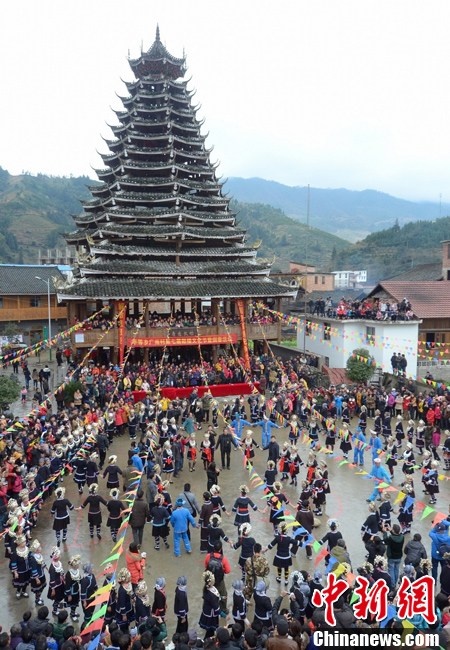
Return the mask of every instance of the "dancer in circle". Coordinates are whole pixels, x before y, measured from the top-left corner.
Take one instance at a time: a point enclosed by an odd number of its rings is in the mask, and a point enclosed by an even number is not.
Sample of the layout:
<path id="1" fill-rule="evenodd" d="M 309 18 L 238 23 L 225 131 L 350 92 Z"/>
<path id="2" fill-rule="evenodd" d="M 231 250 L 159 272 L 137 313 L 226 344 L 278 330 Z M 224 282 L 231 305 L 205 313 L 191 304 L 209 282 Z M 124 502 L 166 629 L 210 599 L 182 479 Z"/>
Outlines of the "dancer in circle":
<path id="1" fill-rule="evenodd" d="M 238 563 L 241 568 L 242 574 L 242 579 L 245 580 L 245 566 L 247 559 L 252 557 L 256 540 L 250 536 L 252 528 L 249 523 L 243 523 L 239 528 L 239 537 L 236 543 L 230 542 L 231 548 L 235 550 L 239 548 L 241 549 Z"/>
<path id="2" fill-rule="evenodd" d="M 273 564 L 277 569 L 277 574 L 276 581 L 281 584 L 281 579 L 282 571 L 284 571 L 284 583 L 287 587 L 289 583 L 289 574 L 290 566 L 292 566 L 292 557 L 295 557 L 298 548 L 298 544 L 296 539 L 287 534 L 287 524 L 284 522 L 279 525 L 279 531 L 263 551 L 265 553 L 276 546 L 277 548 L 276 553 L 274 557 Z"/>
<path id="3" fill-rule="evenodd" d="M 29 560 L 31 573 L 31 577 L 30 581 L 31 585 L 31 590 L 35 596 L 35 602 L 36 606 L 40 606 L 44 604 L 42 597 L 42 593 L 45 588 L 47 583 L 46 579 L 45 570 L 47 568 L 43 558 L 41 544 L 36 538 L 30 545 L 30 551 Z"/>
<path id="4" fill-rule="evenodd" d="M 70 523 L 70 510 L 74 509 L 73 505 L 69 500 L 65 498 L 65 487 L 58 487 L 55 491 L 56 498 L 52 506 L 51 513 L 54 516 L 53 529 L 56 535 L 57 545 L 59 547 L 61 543 L 61 532 L 62 534 L 62 542 L 66 544 L 67 538 L 67 530 Z"/>
<path id="5" fill-rule="evenodd" d="M 98 494 L 98 483 L 93 483 L 89 488 L 89 494 L 81 506 L 76 509 L 79 510 L 83 509 L 87 506 L 89 506 L 88 515 L 89 533 L 92 540 L 94 536 L 94 526 L 96 529 L 97 538 L 101 541 L 102 537 L 101 534 L 102 516 L 100 504 L 107 506 L 107 502 L 102 496 Z"/>
<path id="6" fill-rule="evenodd" d="M 91 484 L 98 483 L 99 468 L 97 464 L 98 454 L 94 451 L 90 456 L 87 462 L 86 475 L 86 481 L 89 488 Z"/>
<path id="7" fill-rule="evenodd" d="M 120 483 L 119 479 L 119 475 L 123 474 L 121 469 L 117 465 L 117 455 L 111 455 L 108 460 L 108 465 L 105 469 L 103 473 L 103 478 L 107 478 L 106 489 L 119 488 Z"/>
<path id="8" fill-rule="evenodd" d="M 87 477 L 87 461 L 85 455 L 87 453 L 84 449 L 79 449 L 77 457 L 70 463 L 74 471 L 74 481 L 77 485 L 79 495 L 83 494 L 84 487 L 86 483 Z"/>
<path id="9" fill-rule="evenodd" d="M 236 499 L 232 509 L 232 511 L 236 513 L 235 516 L 234 525 L 239 527 L 242 523 L 250 523 L 249 506 L 255 511 L 259 509 L 258 508 L 251 499 L 247 496 L 249 492 L 249 488 L 245 485 L 241 485 L 239 489 L 240 489 L 240 496 Z"/>
<path id="10" fill-rule="evenodd" d="M 195 433 L 191 433 L 189 439 L 187 446 L 187 452 L 188 468 L 190 472 L 195 471 L 195 467 L 197 458 L 197 451 L 196 444 Z"/>
<path id="11" fill-rule="evenodd" d="M 123 519 L 122 511 L 125 510 L 125 504 L 119 499 L 120 491 L 118 488 L 113 488 L 110 492 L 111 499 L 106 504 L 109 514 L 106 526 L 110 528 L 111 536 L 113 542 L 117 542 L 117 534 Z"/>

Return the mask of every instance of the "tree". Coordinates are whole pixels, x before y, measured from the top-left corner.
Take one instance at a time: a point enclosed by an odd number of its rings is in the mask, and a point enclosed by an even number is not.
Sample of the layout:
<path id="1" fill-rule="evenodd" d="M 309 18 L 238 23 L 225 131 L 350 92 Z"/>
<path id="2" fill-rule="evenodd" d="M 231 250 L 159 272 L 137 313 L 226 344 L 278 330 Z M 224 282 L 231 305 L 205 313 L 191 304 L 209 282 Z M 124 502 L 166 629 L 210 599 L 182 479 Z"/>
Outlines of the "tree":
<path id="1" fill-rule="evenodd" d="M 16 379 L 11 379 L 5 376 L 0 376 L 0 408 L 3 410 L 11 403 L 17 400 L 20 394 L 20 385 Z"/>
<path id="2" fill-rule="evenodd" d="M 362 383 L 366 383 L 373 375 L 375 368 L 375 361 L 366 348 L 360 348 L 353 350 L 352 354 L 348 359 L 346 365 L 348 377 L 353 381 Z"/>

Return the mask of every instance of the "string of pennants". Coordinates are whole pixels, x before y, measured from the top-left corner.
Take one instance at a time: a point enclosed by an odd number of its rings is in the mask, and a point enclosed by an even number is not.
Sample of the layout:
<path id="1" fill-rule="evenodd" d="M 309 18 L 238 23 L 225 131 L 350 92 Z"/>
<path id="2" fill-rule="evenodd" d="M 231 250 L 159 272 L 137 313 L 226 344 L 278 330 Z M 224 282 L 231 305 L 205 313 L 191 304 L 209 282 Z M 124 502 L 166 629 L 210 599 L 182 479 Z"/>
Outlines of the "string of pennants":
<path id="1" fill-rule="evenodd" d="M 93 446 L 95 439 L 91 436 L 86 439 L 81 448 L 75 450 L 60 469 L 52 474 L 43 484 L 42 488 L 36 496 L 30 499 L 27 511 L 29 514 L 38 508 L 39 504 L 45 493 L 53 487 L 61 478 L 63 478 L 66 472 L 71 470 L 71 464 L 75 458 L 79 456 L 85 452 L 89 453 Z M 101 334 L 96 344 L 90 348 L 76 368 L 71 372 L 69 377 L 50 394 L 54 395 L 69 383 L 72 376 L 79 368 L 83 367 L 92 351 L 107 333 L 108 330 Z M 19 429 L 24 429 L 23 423 L 17 422 L 1 433 L 2 437 Z M 35 415 L 39 413 L 40 409 L 45 406 L 48 397 L 36 408 L 29 412 L 28 416 L 24 418 L 25 422 Z M 20 524 L 21 518 L 10 527 L 3 530 L 0 536 L 0 541 L 9 531 L 13 532 Z M 38 443 L 36 441 L 29 446 L 33 446 Z M 42 431 L 41 440 L 44 433 Z M 111 326 L 113 326 L 114 320 Z"/>
<path id="2" fill-rule="evenodd" d="M 314 341 L 317 340 L 320 334 L 322 342 L 332 349 L 343 351 L 344 347 L 338 345 L 331 341 L 331 337 L 338 337 L 351 341 L 358 346 L 369 346 L 384 349 L 392 347 L 393 351 L 417 353 L 418 358 L 430 361 L 438 361 L 442 365 L 450 365 L 450 359 L 444 357 L 450 354 L 448 343 L 442 342 L 432 342 L 418 341 L 417 346 L 413 339 L 408 338 L 400 339 L 412 345 L 399 346 L 399 339 L 386 336 L 377 337 L 373 334 L 353 332 L 343 334 L 339 328 L 324 323 L 314 322 L 307 319 L 289 315 L 271 309 L 262 303 L 256 303 L 257 308 L 268 312 L 289 324 L 299 325 L 302 329 L 306 326 L 306 330 L 310 339 Z"/>
<path id="3" fill-rule="evenodd" d="M 37 354 L 44 348 L 50 348 L 62 342 L 62 341 L 73 333 L 85 327 L 86 323 L 94 319 L 103 312 L 103 308 L 82 321 L 77 323 L 65 330 L 59 333 L 50 339 L 44 339 L 32 345 L 0 356 L 0 367 L 6 367 L 15 361 L 21 361 L 30 356 Z"/>

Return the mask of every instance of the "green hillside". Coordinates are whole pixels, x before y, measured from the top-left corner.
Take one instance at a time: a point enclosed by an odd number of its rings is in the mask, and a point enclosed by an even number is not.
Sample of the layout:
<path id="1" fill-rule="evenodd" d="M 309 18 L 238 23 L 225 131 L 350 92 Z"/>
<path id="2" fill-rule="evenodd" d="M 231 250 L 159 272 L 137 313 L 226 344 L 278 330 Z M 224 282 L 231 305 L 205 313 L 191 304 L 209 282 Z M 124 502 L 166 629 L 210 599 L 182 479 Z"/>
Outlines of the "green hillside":
<path id="1" fill-rule="evenodd" d="M 400 227 L 397 223 L 391 228 L 373 233 L 361 241 L 337 253 L 336 262 L 339 268 L 368 269 L 368 282 L 373 283 L 383 278 L 385 279 L 410 270 L 422 265 L 440 262 L 441 258 L 441 241 L 450 239 L 450 217 L 445 217 L 432 221 L 416 221 Z"/>
<path id="2" fill-rule="evenodd" d="M 323 270 L 332 270 L 337 253 L 348 248 L 348 242 L 334 235 L 315 228 L 310 228 L 294 219 L 288 217 L 280 210 L 268 205 L 240 203 L 233 200 L 232 207 L 237 213 L 237 222 L 247 230 L 249 242 L 262 241 L 259 255 L 263 257 L 275 257 L 274 269 L 287 270 L 287 264 L 290 260 L 300 262 L 305 261 L 309 264 L 316 265 Z"/>
<path id="3" fill-rule="evenodd" d="M 81 212 L 80 200 L 90 197 L 86 185 L 94 183 L 87 177 L 68 178 L 60 177 L 51 177 L 43 175 L 33 176 L 26 174 L 15 176 L 0 168 L 0 263 L 31 263 L 37 261 L 39 248 L 44 249 L 65 245 L 60 233 L 75 229 L 72 216 Z"/>

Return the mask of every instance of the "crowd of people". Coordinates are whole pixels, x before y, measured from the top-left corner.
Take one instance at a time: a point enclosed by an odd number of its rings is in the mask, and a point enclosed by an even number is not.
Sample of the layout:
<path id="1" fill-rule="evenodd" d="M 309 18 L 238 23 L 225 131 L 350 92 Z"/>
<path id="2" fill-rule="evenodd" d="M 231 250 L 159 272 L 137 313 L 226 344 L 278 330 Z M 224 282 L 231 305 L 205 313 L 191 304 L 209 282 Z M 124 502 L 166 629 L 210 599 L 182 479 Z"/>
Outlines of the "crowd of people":
<path id="1" fill-rule="evenodd" d="M 450 400 L 443 387 L 440 394 L 419 392 L 407 381 L 391 391 L 363 386 L 312 388 L 307 385 L 307 370 L 300 357 L 284 363 L 269 357 L 251 357 L 252 378 L 265 378 L 268 391 L 219 401 L 208 391 L 200 398 L 195 384 L 188 398 L 171 400 L 158 393 L 157 367 L 128 363 L 121 374 L 117 368 L 91 365 L 77 369 L 75 391 L 56 393 L 56 411 L 49 397 L 37 413 L 18 425 L 0 418 L 0 497 L 5 549 L 17 601 L 33 595 L 36 609 L 8 634 L 0 634 L 0 646 L 29 650 L 37 646 L 74 650 L 91 640 L 82 633 L 95 611 L 91 603 L 98 586 L 91 561 L 76 554 L 65 559 L 63 553 L 71 533 L 71 514 L 76 505 L 67 497 L 60 472 L 69 469 L 82 499 L 77 508 L 86 511 L 89 537 L 103 538 L 103 516 L 112 542 L 116 542 L 126 507 L 122 495 L 129 490 L 136 470 L 144 473 L 129 519 L 133 537 L 125 556 L 125 565 L 115 573 L 108 565 L 103 578 L 105 586 L 116 575 L 104 620 L 102 645 L 117 648 L 162 648 L 161 642 L 170 634 L 176 650 L 191 646 L 269 648 L 281 637 L 301 650 L 311 645 L 312 630 L 330 628 L 320 593 L 327 589 L 327 574 L 343 577 L 358 574 L 372 585 L 382 580 L 390 603 L 395 606 L 404 575 L 412 583 L 431 575 L 438 583 L 431 624 L 421 613 L 409 616 L 414 629 L 437 629 L 444 639 L 450 638 L 450 544 L 448 538 L 449 516 L 431 528 L 427 548 L 414 528 L 414 501 L 419 482 L 433 505 L 440 496 L 438 473 L 450 468 Z M 328 532 L 316 539 L 314 529 L 323 517 L 332 487 L 325 455 L 319 456 L 321 447 L 342 452 L 343 457 L 362 467 L 369 459 L 373 489 L 367 496 L 368 517 L 361 524 L 361 542 L 367 555 L 365 563 L 355 567 L 337 519 L 328 520 Z M 145 530 L 151 530 L 155 555 L 171 550 L 176 557 L 198 551 L 191 541 L 192 528 L 198 528 L 199 550 L 205 557 L 201 579 L 202 609 L 198 622 L 189 617 L 188 588 L 199 589 L 182 575 L 170 586 L 162 575 L 156 578 L 152 598 L 144 576 L 147 558 L 141 547 Z M 248 485 L 239 485 L 229 504 L 221 492 L 221 476 L 230 469 L 234 450 L 240 451 L 248 463 L 264 454 L 266 507 L 259 506 Z M 351 604 L 354 585 L 333 605 L 337 628 L 370 627 L 375 619 L 369 611 L 358 619 Z M 39 543 L 39 511 L 45 507 L 51 510 L 56 545 L 47 553 Z M 324 570 L 296 570 L 296 558 L 301 551 L 311 560 L 315 541 L 325 549 Z M 174 492 L 174 479 L 198 470 L 205 472 L 205 490 L 198 500 L 187 481 Z M 252 515 L 258 511 L 269 513 L 266 534 L 252 534 Z M 397 481 L 403 496 L 395 513 L 390 491 L 379 486 Z M 119 459 L 113 448 L 124 435 L 130 440 L 127 457 Z M 236 550 L 241 573 L 230 582 L 231 564 L 227 555 Z M 227 535 L 222 525 L 222 516 L 234 517 L 235 535 Z M 183 371 L 177 364 L 158 369 L 167 378 Z M 167 594 L 173 591 L 173 626 L 168 625 Z M 274 600 L 267 593 L 271 576 L 281 588 Z M 283 516 L 286 505 L 294 510 L 294 521 L 288 525 Z M 220 369 L 240 366 L 236 360 L 222 359 Z M 387 626 L 402 629 L 402 621 L 394 614 Z M 201 642 L 192 629 L 198 626 L 205 634 Z M 133 395 L 135 390 L 146 393 L 136 404 Z M 51 601 L 53 620 L 43 598 Z"/>
<path id="2" fill-rule="evenodd" d="M 153 328 L 172 328 L 176 329 L 185 328 L 190 328 L 200 326 L 213 326 L 224 323 L 227 325 L 240 325 L 239 315 L 230 313 L 221 313 L 219 320 L 212 314 L 210 310 L 204 310 L 200 313 L 192 312 L 184 313 L 179 310 L 172 313 L 162 314 L 155 311 L 148 314 L 148 327 Z M 86 322 L 84 329 L 101 329 L 105 330 L 115 325 L 118 326 L 118 322 L 113 320 L 110 316 L 105 313 L 101 313 L 91 320 Z M 247 323 L 252 324 L 260 322 L 262 324 L 276 323 L 280 319 L 275 315 L 254 309 L 250 315 L 246 318 Z M 125 325 L 128 330 L 139 328 L 143 326 L 143 322 L 142 313 L 135 316 L 127 315 Z M 78 322 L 76 319 L 73 324 Z"/>
<path id="3" fill-rule="evenodd" d="M 410 320 L 414 317 L 414 313 L 411 304 L 406 297 L 400 303 L 386 301 L 379 299 L 350 299 L 343 297 L 335 304 L 330 296 L 314 300 L 310 300 L 308 304 L 310 313 L 325 317 L 343 319 L 369 319 L 383 321 Z"/>

